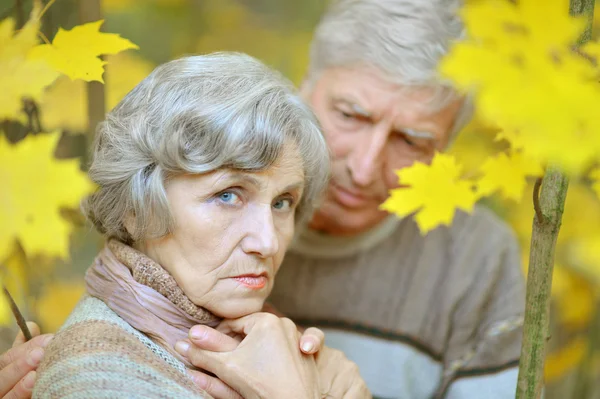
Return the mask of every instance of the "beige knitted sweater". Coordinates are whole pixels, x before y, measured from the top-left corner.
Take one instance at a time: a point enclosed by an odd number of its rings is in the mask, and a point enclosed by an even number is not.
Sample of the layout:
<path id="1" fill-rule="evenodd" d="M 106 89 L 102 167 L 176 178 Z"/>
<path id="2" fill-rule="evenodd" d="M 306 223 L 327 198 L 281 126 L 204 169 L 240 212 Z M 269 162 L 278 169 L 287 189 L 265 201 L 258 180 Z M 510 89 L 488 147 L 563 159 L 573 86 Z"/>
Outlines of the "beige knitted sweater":
<path id="1" fill-rule="evenodd" d="M 33 394 L 33 398 L 69 398 L 78 399 L 109 398 L 211 398 L 208 394 L 198 390 L 186 373 L 186 369 L 183 363 L 128 324 L 98 299 L 86 296 L 80 302 L 46 350 L 44 358 L 38 372 L 38 377 Z"/>
<path id="2" fill-rule="evenodd" d="M 117 314 L 110 298 L 106 304 L 103 300 L 85 295 L 46 349 L 45 356 L 38 370 L 38 377 L 33 394 L 33 398 L 71 398 L 75 399 L 106 398 L 211 398 L 208 394 L 197 389 L 187 374 L 186 366 L 171 352 L 148 336 L 135 328 Z M 175 308 L 188 313 L 198 310 L 176 285 L 170 275 L 142 254 L 123 244 L 109 241 L 108 246 L 132 270 L 133 278 L 140 284 L 153 289 Z M 146 299 L 131 297 L 125 301 L 137 301 Z"/>

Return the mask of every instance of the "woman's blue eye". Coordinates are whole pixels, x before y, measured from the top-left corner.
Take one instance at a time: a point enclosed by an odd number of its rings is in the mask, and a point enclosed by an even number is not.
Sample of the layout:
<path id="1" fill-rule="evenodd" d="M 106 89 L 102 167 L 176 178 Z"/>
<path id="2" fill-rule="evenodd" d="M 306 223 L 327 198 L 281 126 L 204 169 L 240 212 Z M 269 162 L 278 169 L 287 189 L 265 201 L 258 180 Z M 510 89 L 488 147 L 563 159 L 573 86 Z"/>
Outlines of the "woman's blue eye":
<path id="1" fill-rule="evenodd" d="M 291 208 L 292 202 L 290 199 L 283 199 L 276 201 L 273 205 L 274 208 L 280 210 L 286 210 L 290 208 Z"/>
<path id="2" fill-rule="evenodd" d="M 238 198 L 237 194 L 236 194 L 232 192 L 224 192 L 220 194 L 219 195 L 219 199 L 224 202 L 227 203 L 232 203 L 237 202 Z"/>

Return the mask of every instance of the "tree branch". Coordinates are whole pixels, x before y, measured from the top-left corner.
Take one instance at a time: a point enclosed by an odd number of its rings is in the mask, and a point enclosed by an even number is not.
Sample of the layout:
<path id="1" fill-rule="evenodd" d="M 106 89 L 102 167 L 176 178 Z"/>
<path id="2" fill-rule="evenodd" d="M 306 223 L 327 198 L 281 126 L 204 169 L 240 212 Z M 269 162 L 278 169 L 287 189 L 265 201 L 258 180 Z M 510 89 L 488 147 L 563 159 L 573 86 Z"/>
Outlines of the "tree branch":
<path id="1" fill-rule="evenodd" d="M 540 399 L 542 390 L 544 366 L 549 325 L 549 314 L 551 299 L 551 288 L 555 248 L 562 220 L 562 216 L 568 188 L 568 178 L 557 168 L 553 166 L 548 168 L 541 183 L 541 192 L 538 197 L 539 181 L 536 181 L 536 189 L 534 189 L 534 206 L 536 210 L 533 226 L 529 264 L 523 337 L 516 398 L 521 399 Z M 570 0 L 570 13 L 576 15 L 585 13 L 588 17 L 588 27 L 576 45 L 580 45 L 591 38 L 591 23 L 593 19 L 594 0 Z"/>
<path id="2" fill-rule="evenodd" d="M 4 294 L 9 303 L 12 312 L 16 320 L 19 327 L 23 333 L 26 341 L 30 340 L 32 337 L 31 333 L 28 328 L 25 320 L 23 316 L 19 310 L 15 302 L 7 289 L 4 285 L 3 287 Z"/>

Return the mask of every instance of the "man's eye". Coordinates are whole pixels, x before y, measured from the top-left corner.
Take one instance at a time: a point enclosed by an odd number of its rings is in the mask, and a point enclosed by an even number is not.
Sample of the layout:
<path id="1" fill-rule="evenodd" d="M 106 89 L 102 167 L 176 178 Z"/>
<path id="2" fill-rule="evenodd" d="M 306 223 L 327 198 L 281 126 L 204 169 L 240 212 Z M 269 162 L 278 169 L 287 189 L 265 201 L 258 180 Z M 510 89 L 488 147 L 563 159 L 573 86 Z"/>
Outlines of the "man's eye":
<path id="1" fill-rule="evenodd" d="M 340 109 L 337 109 L 337 111 L 342 118 L 345 119 L 354 119 L 355 117 L 355 115 L 353 114 Z"/>
<path id="2" fill-rule="evenodd" d="M 416 143 L 407 136 L 405 135 L 403 135 L 403 139 L 408 145 L 412 147 L 416 145 Z"/>
<path id="3" fill-rule="evenodd" d="M 236 193 L 229 191 L 224 191 L 218 195 L 218 197 L 222 202 L 230 204 L 234 204 L 238 202 L 239 202 L 239 197 Z"/>
<path id="4" fill-rule="evenodd" d="M 292 206 L 293 201 L 290 199 L 281 199 L 274 202 L 273 206 L 275 209 L 282 210 L 289 210 Z"/>

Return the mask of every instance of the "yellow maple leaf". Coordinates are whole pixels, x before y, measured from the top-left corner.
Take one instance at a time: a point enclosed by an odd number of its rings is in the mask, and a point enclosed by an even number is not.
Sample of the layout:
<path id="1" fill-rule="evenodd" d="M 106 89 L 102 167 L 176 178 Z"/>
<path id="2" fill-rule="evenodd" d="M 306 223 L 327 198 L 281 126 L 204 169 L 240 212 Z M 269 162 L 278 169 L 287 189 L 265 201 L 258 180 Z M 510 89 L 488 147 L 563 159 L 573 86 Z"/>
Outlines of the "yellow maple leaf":
<path id="1" fill-rule="evenodd" d="M 12 145 L 0 134 L 0 179 L 4 186 L 0 196 L 0 251 L 7 251 L 15 239 L 19 240 L 28 255 L 41 253 L 64 258 L 68 256 L 69 235 L 73 227 L 60 214 L 60 208 L 78 208 L 81 198 L 92 190 L 93 186 L 87 177 L 79 168 L 79 159 L 55 159 L 52 154 L 61 135 L 57 132 L 30 136 L 16 145 Z M 5 258 L 8 253 L 0 253 L 0 259 Z"/>
<path id="2" fill-rule="evenodd" d="M 40 25 L 38 17 L 40 11 L 39 4 L 35 1 L 33 10 L 29 20 L 21 30 L 15 33 L 14 28 L 14 22 L 10 17 L 0 22 L 0 119 L 14 119 L 23 120 L 24 116 L 21 112 L 23 98 L 31 98 L 38 101 L 45 87 L 50 85 L 60 74 L 44 61 L 32 59 L 31 54 L 32 48 L 38 44 L 37 35 Z"/>
<path id="3" fill-rule="evenodd" d="M 78 79 L 103 82 L 102 74 L 106 63 L 99 58 L 100 55 L 115 54 L 128 49 L 137 49 L 138 46 L 116 34 L 103 33 L 98 30 L 104 21 L 100 20 L 78 26 L 68 31 L 60 28 L 53 40 L 52 44 L 44 44 L 36 46 L 32 51 L 31 56 L 35 59 L 41 59 L 46 61 L 56 69 L 67 75 L 73 80 Z"/>
<path id="4" fill-rule="evenodd" d="M 81 80 L 72 80 L 67 77 L 63 76 L 47 89 L 42 98 L 40 105 L 42 111 L 42 126 L 49 130 L 64 129 L 74 132 L 84 132 L 87 128 L 88 119 L 86 83 Z M 153 64 L 128 51 L 106 57 L 107 62 L 105 75 L 106 81 L 104 88 L 106 93 L 106 107 L 107 111 L 111 110 L 122 98 L 142 80 L 149 75 L 153 68 Z"/>
<path id="5" fill-rule="evenodd" d="M 600 167 L 599 167 L 595 169 L 590 173 L 590 177 L 592 180 L 592 188 L 596 193 L 599 199 L 600 197 Z"/>
<path id="6" fill-rule="evenodd" d="M 390 197 L 381 205 L 382 209 L 402 217 L 417 212 L 415 218 L 422 235 L 442 224 L 449 225 L 452 221 L 456 208 L 468 212 L 472 211 L 476 198 L 471 182 L 461 179 L 461 166 L 457 164 L 454 157 L 446 154 L 436 153 L 430 165 L 418 162 L 409 167 L 397 171 L 401 188 L 391 190 Z"/>
<path id="7" fill-rule="evenodd" d="M 501 153 L 494 157 L 490 157 L 484 163 L 481 168 L 483 175 L 477 182 L 477 193 L 481 196 L 487 196 L 498 191 L 505 197 L 517 201 L 521 199 L 526 183 L 526 176 L 538 176 L 542 175 L 543 171 L 540 164 L 526 157 L 522 152 L 511 151 L 509 154 Z"/>

